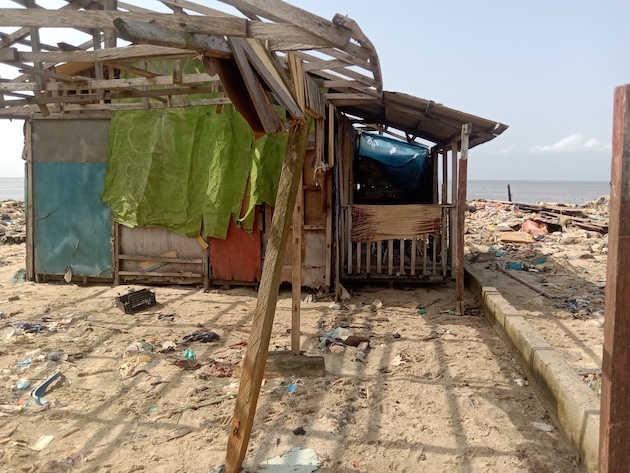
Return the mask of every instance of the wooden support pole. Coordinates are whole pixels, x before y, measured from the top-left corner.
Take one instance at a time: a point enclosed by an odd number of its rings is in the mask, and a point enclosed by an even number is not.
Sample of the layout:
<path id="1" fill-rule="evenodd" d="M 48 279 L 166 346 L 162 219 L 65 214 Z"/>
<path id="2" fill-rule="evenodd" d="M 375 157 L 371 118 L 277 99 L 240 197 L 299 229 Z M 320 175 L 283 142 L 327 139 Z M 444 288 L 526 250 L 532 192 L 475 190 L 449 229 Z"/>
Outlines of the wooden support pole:
<path id="1" fill-rule="evenodd" d="M 439 169 L 439 154 L 436 150 L 432 157 L 433 165 L 433 204 L 439 204 L 439 187 L 438 183 Z"/>
<path id="2" fill-rule="evenodd" d="M 34 27 L 30 29 L 30 33 L 32 48 L 33 53 L 40 51 L 40 42 L 39 29 Z M 44 87 L 44 83 L 43 78 L 39 75 L 33 75 L 36 83 L 36 88 L 33 95 L 37 98 L 41 98 Z M 40 103 L 38 106 L 43 117 L 46 117 L 50 115 L 50 111 L 45 103 Z M 34 69 L 43 71 L 43 63 L 35 61 L 33 64 Z M 34 5 L 34 1 L 27 2 L 28 6 Z"/>
<path id="3" fill-rule="evenodd" d="M 25 139 L 26 163 L 26 184 L 27 182 L 26 210 L 26 279 L 30 281 L 35 280 L 34 241 L 34 229 L 35 225 L 34 220 L 33 198 L 34 192 L 33 188 L 34 184 L 33 179 L 33 158 L 32 147 L 33 123 L 32 119 L 26 119 L 24 129 Z"/>
<path id="4" fill-rule="evenodd" d="M 293 238 L 292 281 L 292 311 L 291 334 L 291 353 L 294 355 L 300 355 L 300 337 L 301 331 L 300 322 L 302 274 L 302 233 L 304 218 L 304 204 L 303 177 L 300 175 L 293 215 L 293 226 L 292 230 Z"/>
<path id="5" fill-rule="evenodd" d="M 449 223 L 450 227 L 449 236 L 449 257 L 451 265 L 451 279 L 455 279 L 457 270 L 456 253 L 456 248 L 457 244 L 456 240 L 457 226 L 456 209 L 451 209 L 449 217 Z M 452 162 L 451 171 L 451 203 L 456 206 L 457 202 L 457 192 L 458 170 L 458 142 L 453 141 L 451 148 L 451 158 Z"/>
<path id="6" fill-rule="evenodd" d="M 276 201 L 259 289 L 247 350 L 243 363 L 242 375 L 229 434 L 226 457 L 226 473 L 238 473 L 246 453 L 250 437 L 268 352 L 279 288 L 284 254 L 289 234 L 292 212 L 294 208 L 303 166 L 308 138 L 308 126 L 305 119 L 297 119 L 291 124 L 285 156 L 281 172 Z"/>
<path id="7" fill-rule="evenodd" d="M 410 274 L 413 276 L 417 275 L 416 274 L 416 264 L 417 242 L 417 238 L 413 237 L 411 241 L 411 260 L 410 265 L 411 263 Z"/>
<path id="8" fill-rule="evenodd" d="M 456 258 L 457 262 L 456 291 L 456 310 L 460 315 L 464 315 L 464 305 L 463 301 L 464 285 L 464 234 L 465 214 L 466 204 L 468 149 L 469 137 L 472 130 L 472 124 L 469 123 L 462 126 L 461 151 L 458 165 L 457 210 Z"/>
<path id="9" fill-rule="evenodd" d="M 604 343 L 603 353 L 601 395 L 600 428 L 598 469 L 599 473 L 618 471 L 626 471 L 628 467 L 628 452 L 630 448 L 630 359 L 630 282 L 630 221 L 628 217 L 630 213 L 630 83 L 616 88 L 614 96 L 612 161 L 611 177 L 610 216 L 605 306 Z"/>
<path id="10" fill-rule="evenodd" d="M 445 148 L 442 152 L 442 189 L 441 204 L 446 205 L 448 201 L 448 152 Z"/>

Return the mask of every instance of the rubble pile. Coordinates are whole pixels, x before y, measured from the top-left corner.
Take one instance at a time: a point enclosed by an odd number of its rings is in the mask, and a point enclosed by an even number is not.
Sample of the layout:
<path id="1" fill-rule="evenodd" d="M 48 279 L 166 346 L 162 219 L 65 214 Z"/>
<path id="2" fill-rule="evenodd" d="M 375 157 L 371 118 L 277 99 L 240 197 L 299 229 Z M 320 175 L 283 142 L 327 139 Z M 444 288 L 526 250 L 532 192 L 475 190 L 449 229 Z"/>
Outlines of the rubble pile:
<path id="1" fill-rule="evenodd" d="M 609 200 L 607 196 L 578 206 L 573 206 L 558 204 L 526 204 L 476 200 L 468 206 L 466 225 L 466 245 L 472 254 L 468 259 L 478 263 L 495 261 L 507 269 L 514 269 L 535 272 L 543 272 L 551 270 L 553 265 L 567 263 L 582 270 L 585 262 L 605 265 L 608 245 L 608 214 Z"/>
<path id="2" fill-rule="evenodd" d="M 17 244 L 24 243 L 26 239 L 26 224 L 24 206 L 24 202 L 12 200 L 0 201 L 0 244 Z"/>

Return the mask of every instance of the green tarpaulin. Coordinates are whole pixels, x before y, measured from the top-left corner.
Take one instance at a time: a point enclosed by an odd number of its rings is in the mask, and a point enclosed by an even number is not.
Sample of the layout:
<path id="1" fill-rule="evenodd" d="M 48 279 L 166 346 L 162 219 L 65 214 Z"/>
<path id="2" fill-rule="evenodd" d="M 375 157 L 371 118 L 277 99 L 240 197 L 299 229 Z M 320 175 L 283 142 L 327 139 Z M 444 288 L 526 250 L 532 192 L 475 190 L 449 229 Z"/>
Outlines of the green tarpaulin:
<path id="1" fill-rule="evenodd" d="M 160 226 L 194 238 L 201 232 L 206 236 L 225 239 L 230 219 L 239 220 L 245 229 L 252 230 L 255 204 L 263 203 L 274 204 L 287 137 L 285 133 L 265 136 L 257 140 L 243 117 L 230 105 L 224 105 L 218 114 L 215 106 L 189 107 L 156 111 L 139 111 L 117 112 L 112 118 L 110 132 L 106 181 L 102 199 L 113 211 L 117 222 L 129 226 Z M 244 196 L 246 201 L 246 211 L 241 213 Z"/>

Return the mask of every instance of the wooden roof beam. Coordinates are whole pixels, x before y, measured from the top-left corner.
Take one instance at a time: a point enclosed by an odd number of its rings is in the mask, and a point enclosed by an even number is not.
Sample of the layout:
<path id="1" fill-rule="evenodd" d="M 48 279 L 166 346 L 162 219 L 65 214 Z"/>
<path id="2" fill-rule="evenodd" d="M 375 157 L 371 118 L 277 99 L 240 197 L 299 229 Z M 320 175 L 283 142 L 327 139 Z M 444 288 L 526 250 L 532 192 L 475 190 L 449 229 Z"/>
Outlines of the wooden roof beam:
<path id="1" fill-rule="evenodd" d="M 104 111 L 101 117 L 108 117 L 110 111 L 129 110 L 147 110 L 142 102 L 135 102 L 133 103 L 101 103 L 79 104 L 69 104 L 63 107 L 65 113 L 51 111 L 50 118 L 61 118 L 64 114 L 67 118 L 69 112 L 93 112 Z M 226 96 L 222 98 L 200 99 L 176 101 L 171 101 L 171 103 L 161 103 L 151 105 L 150 109 L 180 108 L 191 106 L 202 106 L 207 105 L 228 104 L 232 102 Z M 11 107 L 0 109 L 0 118 L 28 118 L 39 112 L 39 107 L 36 105 L 29 105 L 21 107 Z"/>
<path id="2" fill-rule="evenodd" d="M 327 40 L 337 47 L 344 48 L 350 41 L 352 32 L 344 26 L 339 26 L 312 13 L 279 0 L 219 0 L 224 3 L 228 4 L 242 11 L 257 15 L 279 23 L 289 23 L 295 25 L 316 36 Z"/>
<path id="3" fill-rule="evenodd" d="M 127 89 L 131 87 L 158 86 L 165 86 L 174 85 L 174 81 L 171 75 L 164 76 L 131 78 L 125 79 L 109 79 L 99 80 L 87 78 L 73 78 L 75 81 L 57 82 L 46 82 L 44 85 L 44 91 L 62 91 L 66 92 L 101 89 L 106 90 Z M 212 76 L 206 73 L 198 74 L 183 74 L 181 84 L 193 86 L 207 82 L 219 82 L 218 76 Z M 9 91 L 34 91 L 37 84 L 30 82 L 15 83 L 13 82 L 0 82 L 0 92 Z"/>
<path id="4" fill-rule="evenodd" d="M 119 18 L 113 21 L 121 38 L 140 44 L 147 44 L 179 48 L 191 50 L 202 51 L 214 57 L 230 58 L 232 56 L 230 48 L 225 39 L 219 36 L 215 36 L 196 34 L 164 27 L 155 24 L 137 21 L 126 20 Z"/>
<path id="5" fill-rule="evenodd" d="M 69 96 L 52 96 L 30 97 L 22 100 L 0 101 L 0 107 L 22 107 L 28 105 L 57 104 L 58 103 L 71 104 L 75 104 L 95 102 L 102 100 L 110 100 L 136 98 L 149 98 L 160 99 L 164 96 L 191 95 L 213 93 L 214 89 L 210 87 L 174 87 L 158 89 L 138 90 L 132 90 L 112 92 L 106 92 L 100 95 L 96 93 L 68 95 Z M 160 100 L 165 103 L 165 100 Z"/>
<path id="6" fill-rule="evenodd" d="M 217 17 L 236 18 L 235 16 L 228 13 L 195 3 L 190 1 L 184 0 L 160 0 L 160 2 L 172 8 L 180 8 L 185 9 L 204 15 L 213 16 Z"/>
<path id="7" fill-rule="evenodd" d="M 151 22 L 157 25 L 195 33 L 239 36 L 244 38 L 247 34 L 247 24 L 248 20 L 235 17 L 217 17 L 190 15 L 186 16 L 156 13 L 144 13 L 113 11 L 56 11 L 28 9 L 0 9 L 0 27 L 13 27 L 17 26 L 32 27 L 65 28 L 114 29 L 113 21 L 118 18 L 132 21 Z"/>
<path id="8" fill-rule="evenodd" d="M 375 81 L 376 81 L 380 84 L 377 88 L 379 92 L 382 92 L 382 76 L 380 66 L 380 62 L 374 46 L 363 32 L 355 21 L 348 17 L 343 15 L 337 14 L 333 19 L 333 23 L 343 26 L 351 30 L 355 39 L 364 47 L 373 52 L 373 55 L 370 60 L 374 67 L 373 72 Z"/>
<path id="9" fill-rule="evenodd" d="M 26 62 L 41 61 L 50 64 L 55 64 L 69 62 L 106 62 L 110 61 L 125 62 L 129 62 L 142 60 L 183 58 L 196 56 L 194 51 L 179 48 L 142 44 L 138 44 L 124 47 L 110 48 L 88 51 L 83 50 L 69 51 L 40 52 L 38 53 L 17 51 L 11 48 L 6 51 L 15 51 L 15 59 L 10 59 L 11 55 L 7 54 L 7 58 L 2 60 L 7 63 L 18 62 Z M 222 57 L 229 55 L 229 50 L 226 45 L 224 50 L 216 50 L 216 54 Z"/>
<path id="10" fill-rule="evenodd" d="M 249 38 L 270 41 L 274 50 L 297 49 L 311 49 L 335 46 L 334 42 L 330 39 L 306 32 L 301 27 L 291 24 L 278 24 L 252 21 L 236 17 L 216 17 L 196 15 L 178 15 L 155 13 L 143 13 L 112 11 L 70 11 L 66 12 L 42 10 L 0 9 L 0 27 L 11 27 L 15 26 L 60 28 L 65 27 L 79 29 L 93 29 L 106 30 L 115 28 L 114 21 L 119 18 L 127 22 L 144 22 L 156 27 L 167 28 L 178 33 L 187 33 L 212 36 L 227 36 Z M 194 38 L 189 39 L 194 43 L 203 42 L 203 38 Z"/>

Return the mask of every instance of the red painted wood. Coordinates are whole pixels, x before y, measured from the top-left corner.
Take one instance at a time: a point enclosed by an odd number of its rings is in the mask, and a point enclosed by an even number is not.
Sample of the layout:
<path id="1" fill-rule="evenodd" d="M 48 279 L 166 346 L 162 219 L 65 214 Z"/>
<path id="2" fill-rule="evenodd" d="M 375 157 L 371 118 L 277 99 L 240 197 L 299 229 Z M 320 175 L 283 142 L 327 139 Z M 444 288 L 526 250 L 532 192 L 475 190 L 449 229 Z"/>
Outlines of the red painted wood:
<path id="1" fill-rule="evenodd" d="M 598 469 L 600 473 L 629 471 L 630 465 L 630 277 L 630 209 L 630 84 L 615 88 L 613 123 L 613 147 L 612 151 L 610 217 L 609 229 L 604 338 L 600 424 L 599 464 Z"/>
<path id="2" fill-rule="evenodd" d="M 211 274 L 211 280 L 249 282 L 260 282 L 262 264 L 261 243 L 261 234 L 258 223 L 262 221 L 260 206 L 257 205 L 252 234 L 238 227 L 231 220 L 225 240 L 211 238 L 209 246 Z"/>

